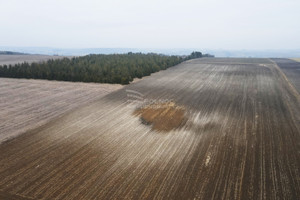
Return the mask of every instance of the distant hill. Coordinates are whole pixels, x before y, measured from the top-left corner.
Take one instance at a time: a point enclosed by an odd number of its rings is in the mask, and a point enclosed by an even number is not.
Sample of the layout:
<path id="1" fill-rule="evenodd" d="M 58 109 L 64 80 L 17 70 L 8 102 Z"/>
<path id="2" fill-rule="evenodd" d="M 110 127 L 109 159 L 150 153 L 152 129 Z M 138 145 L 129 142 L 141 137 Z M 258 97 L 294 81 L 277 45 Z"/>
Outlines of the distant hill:
<path id="1" fill-rule="evenodd" d="M 146 48 L 62 48 L 40 47 L 12 47 L 0 46 L 0 49 L 4 49 L 11 52 L 25 52 L 29 54 L 49 55 L 72 56 L 82 56 L 92 54 L 123 54 L 128 52 L 139 53 L 150 53 L 150 52 L 159 54 L 172 55 L 178 55 L 182 56 L 185 55 L 189 55 L 193 51 L 197 50 L 198 51 L 204 52 L 215 55 L 215 57 L 257 57 L 272 58 L 276 57 L 287 58 L 287 57 L 292 58 L 300 57 L 300 49 L 292 49 L 264 50 L 236 50 L 216 49 L 212 49 L 200 48 L 196 49 L 186 48 L 169 48 L 164 49 Z M 10 53 L 6 55 L 11 55 Z"/>
<path id="2" fill-rule="evenodd" d="M 194 50 L 204 52 L 200 50 L 202 49 L 174 48 L 162 48 L 164 49 L 156 48 L 62 48 L 40 47 L 18 47 L 0 46 L 0 49 L 5 49 L 6 51 L 21 52 L 25 52 L 29 54 L 49 55 L 72 56 L 83 56 L 91 54 L 125 54 L 129 52 L 138 53 L 154 53 L 168 55 L 177 55 L 182 56 L 191 54 Z M 212 53 L 210 52 L 206 52 L 210 54 Z"/>
<path id="3" fill-rule="evenodd" d="M 0 55 L 28 55 L 23 53 L 18 52 L 8 51 L 0 51 Z"/>

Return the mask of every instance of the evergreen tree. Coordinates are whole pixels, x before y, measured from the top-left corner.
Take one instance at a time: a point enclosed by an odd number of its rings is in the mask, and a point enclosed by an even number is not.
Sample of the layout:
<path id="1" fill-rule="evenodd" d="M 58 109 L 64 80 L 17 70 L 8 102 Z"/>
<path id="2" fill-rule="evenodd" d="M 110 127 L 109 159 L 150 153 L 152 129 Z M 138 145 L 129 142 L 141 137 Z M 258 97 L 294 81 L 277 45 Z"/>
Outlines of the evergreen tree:
<path id="1" fill-rule="evenodd" d="M 34 63 L 30 64 L 25 62 L 21 64 L 17 64 L 13 66 L 9 65 L 0 66 L 0 77 L 21 78 L 47 79 L 50 80 L 75 81 L 88 82 L 129 84 L 135 77 L 139 78 L 150 75 L 152 73 L 169 68 L 185 60 L 189 59 L 202 57 L 202 52 L 194 52 L 189 56 L 184 59 L 179 56 L 169 56 L 151 53 L 147 54 L 129 52 L 128 54 L 121 54 L 105 55 L 101 54 L 97 55 L 95 54 L 79 57 L 58 59 L 56 60 L 51 59 L 42 63 Z"/>

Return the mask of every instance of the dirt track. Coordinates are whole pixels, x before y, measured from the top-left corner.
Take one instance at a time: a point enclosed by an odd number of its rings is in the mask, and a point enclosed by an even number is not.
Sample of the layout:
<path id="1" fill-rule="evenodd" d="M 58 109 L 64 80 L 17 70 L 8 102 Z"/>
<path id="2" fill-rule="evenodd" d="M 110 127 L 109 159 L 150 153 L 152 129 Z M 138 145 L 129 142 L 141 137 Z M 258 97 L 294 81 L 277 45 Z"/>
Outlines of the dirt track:
<path id="1" fill-rule="evenodd" d="M 286 59 L 279 58 L 275 59 L 272 59 L 273 61 L 277 63 L 277 64 L 285 74 L 289 80 L 293 85 L 293 86 L 298 92 L 300 95 L 300 62 L 297 62 L 293 60 L 289 59 Z"/>
<path id="2" fill-rule="evenodd" d="M 132 84 L 93 103 L 69 113 L 35 130 L 26 133 L 0 146 L 0 196 L 13 196 L 40 199 L 190 199 L 296 199 L 300 196 L 300 173 L 299 169 L 300 159 L 300 126 L 296 118 L 300 115 L 299 98 L 278 67 L 268 59 L 215 59 L 192 60 L 164 71 L 155 74 L 136 83 Z M 182 128 L 165 133 L 152 131 L 150 126 L 144 125 L 133 113 L 137 104 L 130 101 L 133 97 L 139 102 L 147 100 L 171 100 L 186 108 L 187 121 Z"/>

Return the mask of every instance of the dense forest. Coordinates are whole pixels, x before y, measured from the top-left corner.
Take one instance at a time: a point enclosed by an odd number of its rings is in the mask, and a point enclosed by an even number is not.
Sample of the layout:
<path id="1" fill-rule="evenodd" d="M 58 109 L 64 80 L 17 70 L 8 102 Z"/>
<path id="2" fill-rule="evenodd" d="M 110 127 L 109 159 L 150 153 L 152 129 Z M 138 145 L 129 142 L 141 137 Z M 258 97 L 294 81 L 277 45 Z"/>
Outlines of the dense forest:
<path id="1" fill-rule="evenodd" d="M 151 53 L 147 54 L 138 53 L 118 54 L 107 55 L 99 54 L 98 55 L 94 54 L 80 57 L 68 58 L 53 60 L 53 59 L 40 63 L 34 63 L 30 64 L 26 63 L 17 64 L 13 66 L 0 66 L 0 77 L 21 78 L 25 78 L 42 79 L 81 82 L 117 83 L 118 84 L 129 84 L 135 77 L 139 78 L 150 75 L 151 73 L 166 69 L 182 62 L 185 60 L 202 57 L 202 52 L 194 52 L 190 55 L 185 57 L 175 56 L 169 56 Z"/>

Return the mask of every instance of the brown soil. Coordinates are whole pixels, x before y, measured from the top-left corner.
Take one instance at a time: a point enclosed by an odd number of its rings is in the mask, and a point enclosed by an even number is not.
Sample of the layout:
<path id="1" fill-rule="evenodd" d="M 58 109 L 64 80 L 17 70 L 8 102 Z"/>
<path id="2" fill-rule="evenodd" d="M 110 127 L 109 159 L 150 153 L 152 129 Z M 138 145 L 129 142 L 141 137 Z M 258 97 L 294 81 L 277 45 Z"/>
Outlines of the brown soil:
<path id="1" fill-rule="evenodd" d="M 0 145 L 0 199 L 58 199 L 152 199 L 172 200 L 193 199 L 241 200 L 252 199 L 258 200 L 275 199 L 299 199 L 300 193 L 300 124 L 297 120 L 300 115 L 300 101 L 291 80 L 290 76 L 283 74 L 282 69 L 268 59 L 243 58 L 204 58 L 189 61 L 152 75 L 134 84 L 130 84 L 95 101 L 58 117 L 45 124 Z M 140 122 L 139 118 L 133 115 L 135 108 L 128 100 L 127 90 L 133 90 L 142 94 L 144 100 L 155 99 L 171 99 L 179 105 L 184 107 L 187 120 L 184 126 L 176 130 L 176 134 L 158 134 Z M 75 98 L 76 94 L 84 92 L 84 97 L 94 92 L 81 91 L 61 94 L 54 90 L 43 102 L 35 103 L 40 96 L 30 98 L 36 89 L 30 84 L 17 85 L 13 87 L 13 83 L 1 84 L 0 98 L 7 96 L 6 89 L 12 92 L 8 99 L 2 99 L 0 106 L 12 114 L 0 113 L 0 122 L 16 130 L 13 119 L 28 125 L 36 121 L 24 120 L 27 113 L 41 109 L 63 96 L 70 97 L 68 102 L 81 101 Z M 13 112 L 17 104 L 22 111 L 19 115 Z M 26 110 L 21 106 L 27 96 Z M 6 127 L 6 131 L 1 128 L 0 133 L 6 133 L 10 129 Z M 53 109 L 58 111 L 58 104 Z"/>
<path id="2" fill-rule="evenodd" d="M 172 130 L 178 128 L 184 124 L 186 120 L 185 117 L 185 108 L 177 105 L 173 102 L 168 102 L 166 103 L 153 103 L 142 107 L 138 109 L 134 112 L 134 115 L 138 115 L 143 123 L 148 125 L 152 125 L 152 129 L 158 131 L 167 132 Z"/>
<path id="3" fill-rule="evenodd" d="M 0 144 L 3 142 L 15 137 L 31 129 L 34 129 L 71 110 L 94 101 L 110 93 L 123 87 L 121 85 L 86 83 L 77 82 L 77 83 L 58 81 L 37 80 L 27 79 L 0 78 Z"/>

